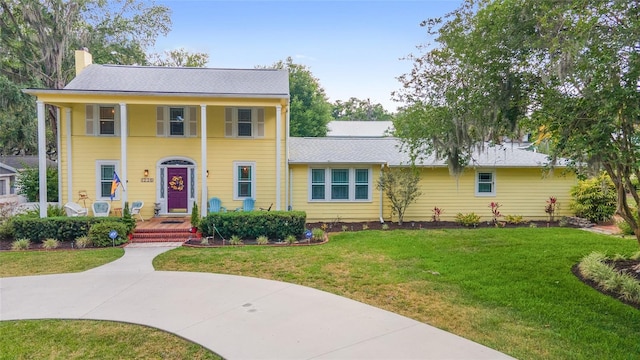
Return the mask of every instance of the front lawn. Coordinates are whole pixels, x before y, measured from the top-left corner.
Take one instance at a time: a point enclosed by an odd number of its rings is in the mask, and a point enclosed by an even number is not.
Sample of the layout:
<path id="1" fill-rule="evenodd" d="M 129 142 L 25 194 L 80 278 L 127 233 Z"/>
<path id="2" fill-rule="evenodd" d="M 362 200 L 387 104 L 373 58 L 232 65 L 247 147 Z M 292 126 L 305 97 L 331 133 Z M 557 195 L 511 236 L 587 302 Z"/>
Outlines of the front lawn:
<path id="1" fill-rule="evenodd" d="M 181 248 L 162 254 L 154 260 L 155 269 L 224 273 L 280 280 L 313 287 L 387 309 L 460 335 L 521 359 L 628 359 L 640 354 L 640 311 L 602 294 L 583 284 L 571 272 L 571 267 L 584 256 L 594 251 L 629 254 L 638 250 L 637 242 L 572 229 L 554 228 L 386 231 L 347 232 L 333 235 L 327 245 L 304 247 L 257 247 L 253 246 L 199 249 Z"/>
<path id="2" fill-rule="evenodd" d="M 138 325 L 104 321 L 76 320 L 26 320 L 22 321 L 0 321 L 0 359 L 62 359 L 66 360 L 75 359 L 220 359 L 222 358 L 199 345 L 190 342 L 172 334 L 148 327 Z"/>
<path id="3" fill-rule="evenodd" d="M 104 248 L 102 249 L 72 250 L 38 251 L 4 251 L 0 252 L 0 277 L 24 276 L 78 272 L 84 271 L 113 261 L 124 255 L 124 250 L 121 248 Z"/>

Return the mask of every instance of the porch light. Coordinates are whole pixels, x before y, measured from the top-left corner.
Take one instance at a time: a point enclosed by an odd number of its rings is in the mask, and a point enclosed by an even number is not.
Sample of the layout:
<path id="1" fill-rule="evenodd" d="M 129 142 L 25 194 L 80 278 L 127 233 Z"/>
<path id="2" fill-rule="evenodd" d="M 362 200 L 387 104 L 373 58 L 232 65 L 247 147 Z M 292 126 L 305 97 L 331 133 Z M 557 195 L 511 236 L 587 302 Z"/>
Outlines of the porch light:
<path id="1" fill-rule="evenodd" d="M 206 176 L 208 179 L 209 175 L 209 170 L 206 170 Z"/>
<path id="2" fill-rule="evenodd" d="M 146 169 L 144 171 L 144 177 L 148 177 L 149 175 L 149 171 L 150 170 Z"/>

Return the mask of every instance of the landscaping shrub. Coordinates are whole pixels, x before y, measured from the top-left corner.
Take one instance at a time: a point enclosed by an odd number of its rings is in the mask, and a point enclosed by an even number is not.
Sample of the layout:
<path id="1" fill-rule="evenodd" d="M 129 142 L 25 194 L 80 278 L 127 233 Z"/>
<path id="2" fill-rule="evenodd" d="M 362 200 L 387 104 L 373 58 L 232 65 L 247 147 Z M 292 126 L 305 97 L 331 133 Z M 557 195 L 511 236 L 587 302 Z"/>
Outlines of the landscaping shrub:
<path id="1" fill-rule="evenodd" d="M 480 216 L 472 212 L 473 213 L 466 214 L 458 213 L 455 218 L 455 222 L 459 224 L 468 227 L 472 227 L 470 226 L 476 227 L 480 222 Z"/>
<path id="2" fill-rule="evenodd" d="M 42 244 L 43 248 L 49 250 L 55 249 L 59 247 L 60 243 L 59 241 L 55 239 L 50 238 L 45 240 L 44 240 Z"/>
<path id="3" fill-rule="evenodd" d="M 229 244 L 232 245 L 243 245 L 244 243 L 242 239 L 238 236 L 233 234 L 229 240 Z"/>
<path id="4" fill-rule="evenodd" d="M 88 236 L 81 236 L 75 240 L 75 243 L 76 247 L 81 249 L 92 245 L 91 241 Z"/>
<path id="5" fill-rule="evenodd" d="M 98 247 L 104 247 L 123 244 L 127 241 L 127 226 L 120 221 L 105 221 L 93 224 L 89 230 L 88 236 L 92 243 L 94 245 Z M 113 230 L 117 231 L 118 236 L 114 241 L 109 237 L 109 233 Z"/>
<path id="6" fill-rule="evenodd" d="M 201 220 L 199 229 L 204 236 L 213 236 L 214 232 L 213 225 L 221 237 L 228 238 L 234 235 L 244 239 L 255 239 L 261 236 L 265 236 L 270 239 L 283 239 L 289 235 L 293 235 L 297 237 L 303 234 L 306 221 L 306 213 L 298 211 L 254 211 L 250 212 L 238 212 L 216 213 L 209 214 Z"/>
<path id="7" fill-rule="evenodd" d="M 623 235 L 635 235 L 630 225 L 624 220 L 620 220 L 617 224 Z M 634 217 L 638 223 L 639 219 L 637 212 L 634 212 L 635 216 Z"/>
<path id="8" fill-rule="evenodd" d="M 54 238 L 63 241 L 72 241 L 79 237 L 86 236 L 90 227 L 94 224 L 107 221 L 116 221 L 121 222 L 121 219 L 104 217 L 62 217 L 40 218 L 34 218 L 19 216 L 12 221 L 14 230 L 14 236 L 17 238 L 25 238 L 37 242 L 41 241 L 48 238 Z"/>
<path id="9" fill-rule="evenodd" d="M 7 220 L 0 224 L 0 240 L 9 240 L 15 238 L 14 231 L 13 221 L 11 220 Z"/>
<path id="10" fill-rule="evenodd" d="M 131 215 L 128 202 L 125 202 L 122 215 L 122 221 L 125 225 L 127 228 L 127 234 L 132 234 L 136 226 L 136 222 L 132 215 Z"/>
<path id="11" fill-rule="evenodd" d="M 257 244 L 261 245 L 265 245 L 268 244 L 269 241 L 267 236 L 261 235 L 263 236 L 259 236 L 256 240 Z"/>
<path id="12" fill-rule="evenodd" d="M 28 250 L 30 246 L 31 242 L 27 239 L 21 239 L 14 241 L 12 244 L 11 249 L 15 251 L 18 250 Z"/>
<path id="13" fill-rule="evenodd" d="M 523 217 L 524 216 L 518 215 L 505 215 L 504 217 L 505 221 L 509 224 L 514 224 L 516 225 L 526 223 L 526 222 Z"/>
<path id="14" fill-rule="evenodd" d="M 316 241 L 320 242 L 324 240 L 324 232 L 322 229 L 318 228 L 313 228 L 312 231 L 312 238 L 315 242 Z"/>
<path id="15" fill-rule="evenodd" d="M 573 198 L 570 207 L 576 216 L 585 218 L 592 222 L 600 222 L 610 220 L 614 214 L 616 209 L 617 197 L 614 185 L 609 176 L 603 173 L 600 176 L 585 180 L 579 181 L 577 185 L 571 189 L 571 194 Z"/>

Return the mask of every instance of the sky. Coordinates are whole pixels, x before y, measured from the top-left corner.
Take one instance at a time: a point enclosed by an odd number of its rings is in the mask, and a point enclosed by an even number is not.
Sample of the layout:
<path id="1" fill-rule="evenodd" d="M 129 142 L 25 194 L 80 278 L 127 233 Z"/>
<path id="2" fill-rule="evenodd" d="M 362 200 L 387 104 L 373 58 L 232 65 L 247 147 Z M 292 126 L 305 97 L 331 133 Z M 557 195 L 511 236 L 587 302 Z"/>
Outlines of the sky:
<path id="1" fill-rule="evenodd" d="M 291 56 L 294 63 L 306 65 L 317 79 L 331 102 L 353 98 L 370 99 L 372 103 L 380 103 L 389 111 L 394 112 L 399 104 L 391 100 L 391 92 L 401 88 L 397 77 L 411 70 L 412 62 L 400 59 L 412 53 L 418 53 L 416 46 L 430 42 L 425 28 L 419 26 L 420 22 L 431 17 L 440 17 L 457 8 L 463 0 L 364 1 L 352 0 L 337 1 L 317 0 L 264 1 L 172 0 L 157 0 L 158 4 L 169 7 L 172 11 L 172 31 L 165 37 L 158 38 L 154 50 L 158 52 L 180 48 L 193 52 L 209 53 L 208 67 L 221 68 L 251 68 L 268 65 Z"/>

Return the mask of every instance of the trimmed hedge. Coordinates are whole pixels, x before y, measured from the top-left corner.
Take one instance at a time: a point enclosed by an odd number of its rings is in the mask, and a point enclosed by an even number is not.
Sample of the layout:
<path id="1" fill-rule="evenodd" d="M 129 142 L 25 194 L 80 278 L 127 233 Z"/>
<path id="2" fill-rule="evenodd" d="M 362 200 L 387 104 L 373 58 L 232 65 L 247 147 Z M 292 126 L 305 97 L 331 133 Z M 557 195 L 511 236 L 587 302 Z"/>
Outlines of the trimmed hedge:
<path id="1" fill-rule="evenodd" d="M 291 235 L 299 237 L 304 233 L 306 220 L 306 213 L 301 211 L 254 211 L 250 212 L 242 212 L 212 213 L 203 218 L 200 224 L 199 229 L 204 236 L 214 236 L 214 231 L 213 226 L 215 225 L 217 231 L 215 236 L 221 236 L 225 238 L 229 238 L 234 235 L 244 239 L 254 239 L 260 236 L 266 236 L 270 239 L 275 240 L 282 240 Z"/>
<path id="2" fill-rule="evenodd" d="M 88 235 L 89 229 L 93 224 L 109 221 L 121 222 L 122 218 L 108 217 L 60 217 L 40 218 L 18 217 L 12 219 L 13 232 L 16 239 L 26 238 L 34 242 L 40 242 L 45 239 L 50 238 L 56 239 L 62 241 L 73 241 L 79 237 Z"/>

